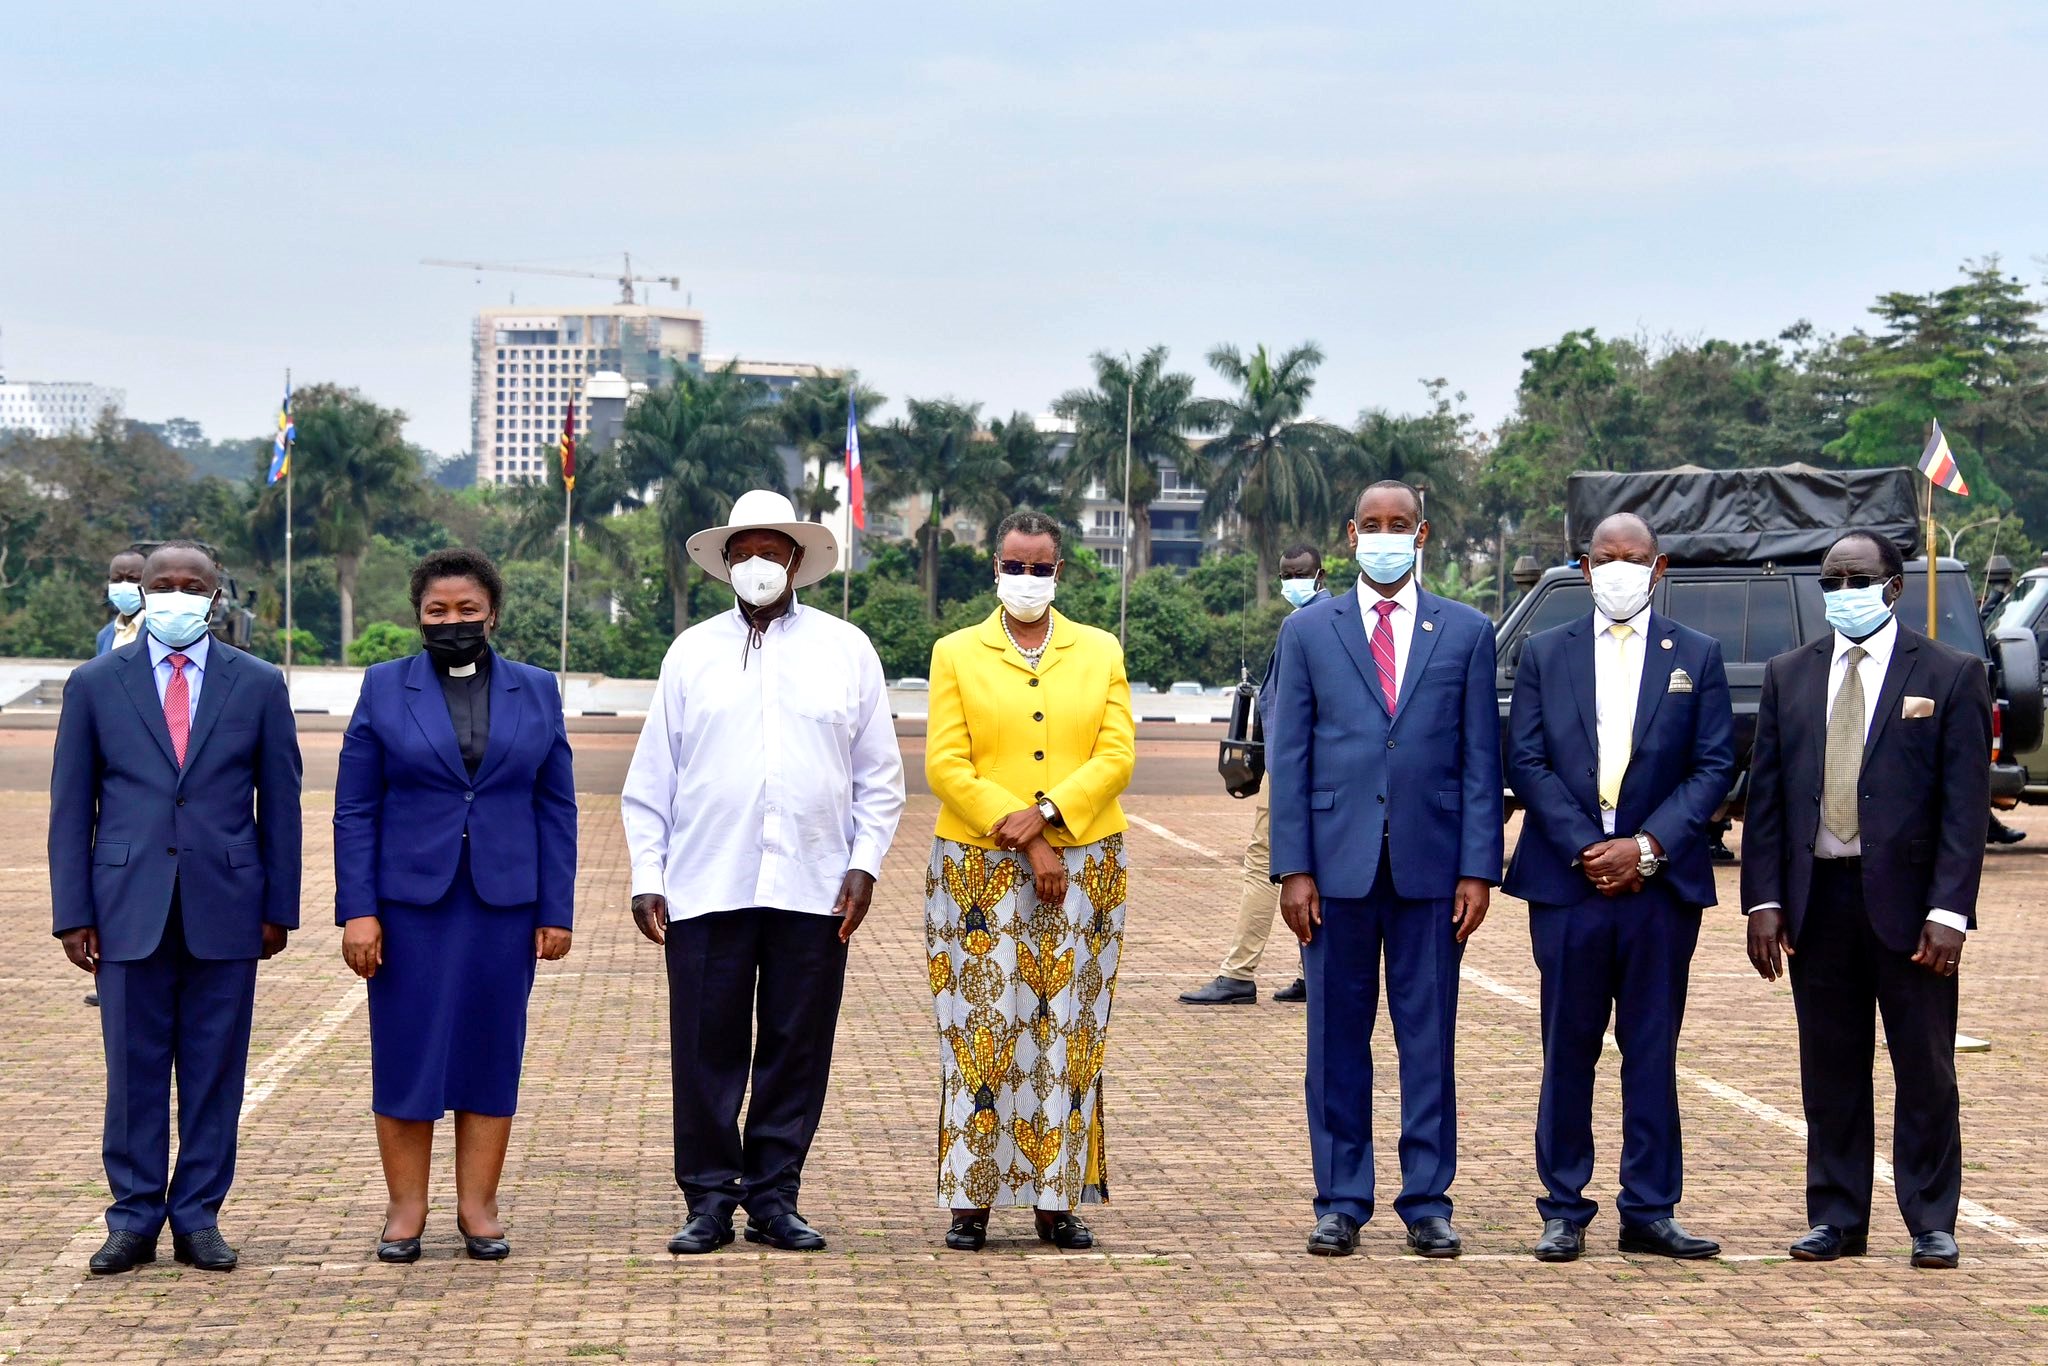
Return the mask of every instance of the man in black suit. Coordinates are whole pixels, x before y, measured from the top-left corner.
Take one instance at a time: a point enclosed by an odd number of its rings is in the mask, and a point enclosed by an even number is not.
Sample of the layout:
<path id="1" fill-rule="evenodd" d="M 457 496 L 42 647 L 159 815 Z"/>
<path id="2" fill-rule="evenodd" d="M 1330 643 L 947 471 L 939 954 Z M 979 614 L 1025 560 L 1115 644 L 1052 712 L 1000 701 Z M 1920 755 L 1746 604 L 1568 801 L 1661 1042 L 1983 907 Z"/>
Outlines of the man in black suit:
<path id="1" fill-rule="evenodd" d="M 1871 533 L 1850 532 L 1830 549 L 1820 574 L 1832 635 L 1772 660 L 1766 670 L 1755 739 L 1744 837 L 1742 889 L 1751 962 L 1768 982 L 1789 967 L 1800 1036 L 1802 1093 L 1808 1126 L 1807 1201 L 1811 1231 L 1789 1249 L 1796 1259 L 1822 1262 L 1866 1252 L 1873 1177 L 1873 1005 L 1882 1013 L 1895 1079 L 1894 1161 L 1898 1203 L 1913 1238 L 1913 1265 L 1952 1269 L 1959 1258 L 1954 1232 L 1962 1172 L 1958 1092 L 1953 1058 L 1959 966 L 1977 900 L 1989 799 L 1990 701 L 1984 661 L 1907 629 L 1892 613 L 1905 584 L 1898 547 Z"/>

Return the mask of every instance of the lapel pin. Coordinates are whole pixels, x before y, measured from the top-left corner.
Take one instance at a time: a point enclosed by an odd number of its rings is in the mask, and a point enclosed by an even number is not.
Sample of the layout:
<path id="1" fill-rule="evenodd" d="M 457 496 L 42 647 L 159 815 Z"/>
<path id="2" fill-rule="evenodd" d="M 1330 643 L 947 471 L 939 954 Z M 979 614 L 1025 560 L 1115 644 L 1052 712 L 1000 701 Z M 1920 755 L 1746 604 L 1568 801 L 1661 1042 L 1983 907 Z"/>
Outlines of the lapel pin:
<path id="1" fill-rule="evenodd" d="M 1662 649 L 1668 651 L 1674 649 L 1673 641 L 1668 637 L 1661 640 L 1660 645 Z"/>
<path id="2" fill-rule="evenodd" d="M 1423 631 L 1433 631 L 1434 625 L 1432 621 L 1425 620 L 1421 623 Z"/>

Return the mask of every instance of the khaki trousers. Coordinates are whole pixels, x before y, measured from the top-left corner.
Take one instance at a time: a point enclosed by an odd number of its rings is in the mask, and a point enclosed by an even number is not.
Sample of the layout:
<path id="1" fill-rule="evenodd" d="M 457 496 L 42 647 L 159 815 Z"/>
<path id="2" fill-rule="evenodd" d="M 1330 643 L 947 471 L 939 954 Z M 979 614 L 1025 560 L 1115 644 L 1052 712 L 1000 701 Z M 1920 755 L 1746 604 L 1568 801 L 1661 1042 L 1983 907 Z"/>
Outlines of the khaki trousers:
<path id="1" fill-rule="evenodd" d="M 1234 939 L 1219 971 L 1224 977 L 1253 982 L 1280 906 L 1280 889 L 1270 881 L 1269 784 L 1262 784 L 1256 803 L 1253 833 L 1244 856 L 1240 907 Z"/>

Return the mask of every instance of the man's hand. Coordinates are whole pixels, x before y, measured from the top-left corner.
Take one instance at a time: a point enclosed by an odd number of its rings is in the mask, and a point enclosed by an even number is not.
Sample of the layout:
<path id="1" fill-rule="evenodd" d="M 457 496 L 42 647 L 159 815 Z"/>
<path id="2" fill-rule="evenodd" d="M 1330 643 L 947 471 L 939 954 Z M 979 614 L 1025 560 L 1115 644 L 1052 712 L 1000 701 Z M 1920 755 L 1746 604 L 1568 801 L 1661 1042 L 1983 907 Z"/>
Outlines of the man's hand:
<path id="1" fill-rule="evenodd" d="M 1794 952 L 1783 912 L 1775 907 L 1754 910 L 1747 918 L 1747 947 L 1750 960 L 1765 982 L 1773 982 L 1786 973 L 1786 961 Z"/>
<path id="2" fill-rule="evenodd" d="M 1288 927 L 1302 944 L 1307 944 L 1312 939 L 1314 927 L 1322 923 L 1320 894 L 1313 875 L 1305 873 L 1288 874 L 1282 879 L 1280 907 L 1282 916 Z"/>
<path id="3" fill-rule="evenodd" d="M 262 927 L 262 949 L 261 958 L 267 960 L 283 952 L 287 945 L 289 930 L 284 926 L 266 922 Z"/>
<path id="4" fill-rule="evenodd" d="M 838 933 L 841 944 L 848 943 L 863 922 L 870 907 L 875 881 L 873 876 L 861 869 L 849 869 L 845 875 L 832 911 L 843 920 Z"/>
<path id="5" fill-rule="evenodd" d="M 536 927 L 535 938 L 536 959 L 542 961 L 557 961 L 566 957 L 570 950 L 573 932 L 565 928 L 548 926 Z"/>
<path id="6" fill-rule="evenodd" d="M 69 960 L 80 969 L 96 975 L 99 969 L 100 955 L 99 942 L 96 928 L 87 927 L 68 931 L 60 936 L 60 941 Z"/>
<path id="7" fill-rule="evenodd" d="M 1957 975 L 1961 956 L 1966 940 L 1965 934 L 1947 926 L 1928 921 L 1924 923 L 1912 961 L 1939 976 L 1950 977 Z"/>
<path id="8" fill-rule="evenodd" d="M 1617 837 L 1600 842 L 1583 851 L 1580 858 L 1581 868 L 1598 889 L 1612 896 L 1623 882 L 1635 874 L 1640 862 L 1640 850 L 1634 839 Z"/>
<path id="9" fill-rule="evenodd" d="M 1068 887 L 1068 875 L 1063 856 L 1040 835 L 1022 847 L 1033 874 L 1037 899 L 1041 904 L 1060 905 L 1064 903 Z"/>
<path id="10" fill-rule="evenodd" d="M 1454 895 L 1453 921 L 1456 941 L 1461 943 L 1467 940 L 1481 925 L 1486 917 L 1490 904 L 1490 885 L 1484 878 L 1459 878 Z"/>
<path id="11" fill-rule="evenodd" d="M 665 895 L 649 893 L 632 896 L 631 911 L 636 924 L 645 938 L 658 945 L 665 943 L 666 926 L 668 922 L 668 908 Z"/>
<path id="12" fill-rule="evenodd" d="M 992 829 L 991 836 L 998 848 L 1006 850 L 1022 850 L 1045 833 L 1047 824 L 1041 812 L 1034 806 L 1007 815 Z"/>
<path id="13" fill-rule="evenodd" d="M 383 939 L 380 920 L 375 916 L 363 916 L 350 919 L 343 928 L 341 952 L 345 962 L 360 978 L 369 979 L 382 964 Z"/>

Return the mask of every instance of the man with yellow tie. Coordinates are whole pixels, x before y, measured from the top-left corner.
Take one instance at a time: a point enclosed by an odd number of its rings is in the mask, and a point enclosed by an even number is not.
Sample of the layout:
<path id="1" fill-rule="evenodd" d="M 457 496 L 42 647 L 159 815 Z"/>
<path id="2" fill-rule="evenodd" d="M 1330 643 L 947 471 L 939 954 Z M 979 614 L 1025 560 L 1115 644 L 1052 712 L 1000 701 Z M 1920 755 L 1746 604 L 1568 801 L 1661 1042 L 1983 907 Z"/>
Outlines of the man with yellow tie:
<path id="1" fill-rule="evenodd" d="M 1674 1219 L 1683 1180 L 1675 1050 L 1703 908 L 1716 901 L 1711 855 L 1712 819 L 1734 780 L 1732 713 L 1719 642 L 1651 611 L 1653 589 L 1667 566 L 1652 528 L 1631 513 L 1601 521 L 1581 564 L 1595 603 L 1589 616 L 1531 637 L 1521 655 L 1512 699 L 1505 775 L 1527 814 L 1503 890 L 1529 901 L 1532 946 L 1540 971 L 1544 1071 L 1536 1131 L 1536 1167 L 1546 1193 L 1536 1201 L 1545 1226 L 1534 1252 L 1543 1261 L 1575 1261 L 1598 1206 L 1583 1195 L 1595 1158 L 1591 1121 L 1595 1073 L 1610 1018 L 1622 1055 L 1623 1140 L 1620 1160 L 1619 1247 L 1626 1252 L 1690 1259 L 1715 1256 L 1719 1244 L 1689 1235 Z"/>

